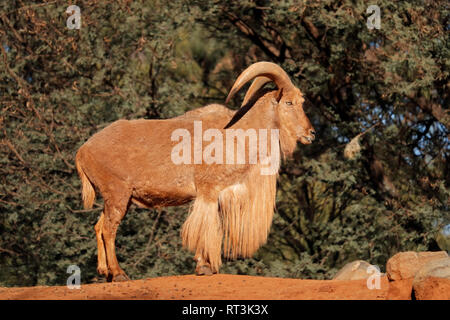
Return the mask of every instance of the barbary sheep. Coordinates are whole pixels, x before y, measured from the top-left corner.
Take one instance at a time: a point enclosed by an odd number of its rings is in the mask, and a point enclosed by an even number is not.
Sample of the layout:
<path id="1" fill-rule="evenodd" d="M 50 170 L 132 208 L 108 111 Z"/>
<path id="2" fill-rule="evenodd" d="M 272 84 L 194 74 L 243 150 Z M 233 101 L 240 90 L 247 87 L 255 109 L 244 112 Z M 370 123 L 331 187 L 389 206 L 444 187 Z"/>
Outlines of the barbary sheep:
<path id="1" fill-rule="evenodd" d="M 255 79 L 247 93 L 242 107 L 236 112 L 221 105 L 211 105 L 191 111 L 179 117 L 163 120 L 118 120 L 94 135 L 79 149 L 76 155 L 76 167 L 82 182 L 82 196 L 85 208 L 91 208 L 95 199 L 95 186 L 104 198 L 104 209 L 95 227 L 98 249 L 98 272 L 113 281 L 128 280 L 126 274 L 119 266 L 115 252 L 115 238 L 118 227 L 130 204 L 151 208 L 182 205 L 194 200 L 181 232 L 183 246 L 195 253 L 197 275 L 218 273 L 222 254 L 227 258 L 250 257 L 265 242 L 271 225 L 275 203 L 276 182 L 279 165 L 279 155 L 288 156 L 292 154 L 298 141 L 308 145 L 315 139 L 315 132 L 303 109 L 304 100 L 301 91 L 293 85 L 288 75 L 278 65 L 268 62 L 259 62 L 250 66 L 238 77 L 229 94 L 227 101 L 248 82 Z M 277 90 L 261 90 L 268 81 L 276 82 Z M 269 131 L 271 142 L 267 141 Z M 264 170 L 271 166 L 273 170 Z"/>

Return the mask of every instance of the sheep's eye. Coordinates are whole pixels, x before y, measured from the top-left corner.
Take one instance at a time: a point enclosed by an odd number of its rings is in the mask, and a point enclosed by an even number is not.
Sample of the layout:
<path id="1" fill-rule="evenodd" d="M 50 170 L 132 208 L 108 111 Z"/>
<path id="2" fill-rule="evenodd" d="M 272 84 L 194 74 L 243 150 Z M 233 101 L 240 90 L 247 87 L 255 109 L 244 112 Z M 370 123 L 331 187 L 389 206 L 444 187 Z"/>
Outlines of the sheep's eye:
<path id="1" fill-rule="evenodd" d="M 286 101 L 286 105 L 287 105 L 291 106 L 292 104 L 292 102 L 290 101 Z"/>

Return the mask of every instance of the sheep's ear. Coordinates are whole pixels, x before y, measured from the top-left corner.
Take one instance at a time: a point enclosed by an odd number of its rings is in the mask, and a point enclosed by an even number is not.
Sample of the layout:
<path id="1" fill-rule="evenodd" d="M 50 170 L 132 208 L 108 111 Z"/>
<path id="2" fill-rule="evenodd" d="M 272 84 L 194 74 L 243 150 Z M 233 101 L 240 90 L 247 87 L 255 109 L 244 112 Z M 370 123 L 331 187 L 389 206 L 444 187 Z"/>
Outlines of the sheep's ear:
<path id="1" fill-rule="evenodd" d="M 283 88 L 280 88 L 277 93 L 276 99 L 277 101 L 278 104 L 281 99 L 283 94 Z"/>

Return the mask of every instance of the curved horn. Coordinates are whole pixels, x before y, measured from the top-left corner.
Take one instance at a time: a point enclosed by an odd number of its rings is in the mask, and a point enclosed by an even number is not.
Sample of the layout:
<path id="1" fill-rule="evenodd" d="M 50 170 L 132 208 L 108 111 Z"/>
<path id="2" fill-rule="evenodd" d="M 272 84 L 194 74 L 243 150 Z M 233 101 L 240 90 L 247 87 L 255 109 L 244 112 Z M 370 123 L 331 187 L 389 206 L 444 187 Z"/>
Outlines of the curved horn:
<path id="1" fill-rule="evenodd" d="M 271 79 L 267 77 L 262 76 L 260 77 L 256 77 L 249 88 L 244 98 L 241 106 L 243 106 L 245 105 L 251 100 L 255 93 L 267 83 L 272 81 Z"/>
<path id="2" fill-rule="evenodd" d="M 274 81 L 279 89 L 286 89 L 293 86 L 292 82 L 286 72 L 280 67 L 276 64 L 269 62 L 258 62 L 250 66 L 242 72 L 235 82 L 226 99 L 227 104 L 231 98 L 249 81 L 253 80 L 254 78 L 262 76 Z"/>

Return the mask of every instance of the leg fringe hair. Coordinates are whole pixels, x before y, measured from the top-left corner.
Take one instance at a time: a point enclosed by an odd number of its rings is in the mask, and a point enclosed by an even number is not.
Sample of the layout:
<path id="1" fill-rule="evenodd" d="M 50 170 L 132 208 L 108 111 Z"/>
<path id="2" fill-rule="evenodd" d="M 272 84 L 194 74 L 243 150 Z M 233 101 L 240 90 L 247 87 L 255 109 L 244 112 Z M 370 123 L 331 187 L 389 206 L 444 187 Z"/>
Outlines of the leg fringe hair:
<path id="1" fill-rule="evenodd" d="M 224 234 L 224 256 L 231 259 L 251 257 L 258 249 L 262 245 L 266 242 L 272 221 L 275 204 L 276 192 L 276 184 L 277 174 L 271 175 L 261 175 L 257 165 L 254 171 L 249 174 L 243 183 L 231 186 L 221 192 L 219 198 L 219 209 L 222 222 L 222 227 Z"/>
<path id="2" fill-rule="evenodd" d="M 218 202 L 208 202 L 199 196 L 195 201 L 190 210 L 189 215 L 182 228 L 181 234 L 183 246 L 195 253 L 196 257 L 201 257 L 209 262 L 212 271 L 217 273 L 221 264 L 221 247 L 223 235 L 221 223 L 218 210 Z"/>
<path id="3" fill-rule="evenodd" d="M 218 272 L 221 262 L 222 240 L 224 240 L 223 252 L 225 257 L 231 259 L 251 257 L 266 240 L 271 227 L 275 204 L 277 174 L 271 175 L 261 175 L 259 166 L 255 166 L 254 171 L 249 174 L 243 182 L 229 187 L 220 192 L 218 202 L 208 202 L 200 197 L 196 199 L 184 224 L 181 233 L 183 246 L 195 253 L 196 257 L 201 257 L 210 263 L 213 272 Z"/>

